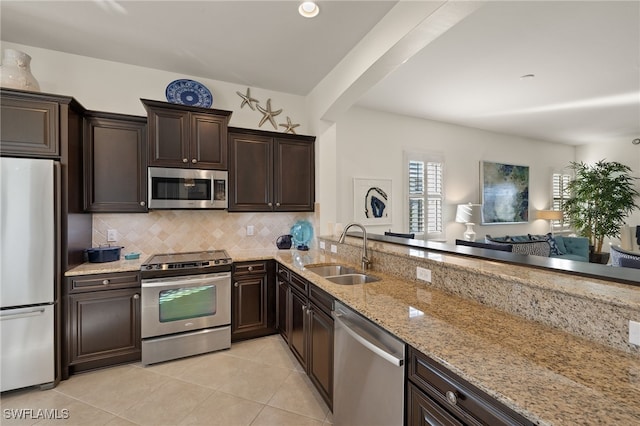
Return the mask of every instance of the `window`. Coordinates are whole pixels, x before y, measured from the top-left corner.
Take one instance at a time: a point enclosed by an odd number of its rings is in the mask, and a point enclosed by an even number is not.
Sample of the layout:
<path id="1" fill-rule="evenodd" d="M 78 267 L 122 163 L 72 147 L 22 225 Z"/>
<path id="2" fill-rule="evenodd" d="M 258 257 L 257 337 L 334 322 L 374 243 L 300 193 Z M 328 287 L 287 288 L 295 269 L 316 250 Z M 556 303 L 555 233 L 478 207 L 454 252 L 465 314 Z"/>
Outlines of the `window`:
<path id="1" fill-rule="evenodd" d="M 406 202 L 407 210 L 406 219 L 408 232 L 421 236 L 425 239 L 440 239 L 444 237 L 443 214 L 443 161 L 441 156 L 418 153 L 405 152 L 405 164 L 407 180 L 407 198 Z"/>
<path id="2" fill-rule="evenodd" d="M 553 196 L 551 209 L 561 211 L 563 210 L 564 201 L 568 199 L 570 196 L 568 185 L 571 180 L 571 174 L 554 173 L 552 179 L 552 192 Z M 554 230 L 566 230 L 570 229 L 570 225 L 567 219 L 557 220 L 552 221 L 552 226 Z"/>

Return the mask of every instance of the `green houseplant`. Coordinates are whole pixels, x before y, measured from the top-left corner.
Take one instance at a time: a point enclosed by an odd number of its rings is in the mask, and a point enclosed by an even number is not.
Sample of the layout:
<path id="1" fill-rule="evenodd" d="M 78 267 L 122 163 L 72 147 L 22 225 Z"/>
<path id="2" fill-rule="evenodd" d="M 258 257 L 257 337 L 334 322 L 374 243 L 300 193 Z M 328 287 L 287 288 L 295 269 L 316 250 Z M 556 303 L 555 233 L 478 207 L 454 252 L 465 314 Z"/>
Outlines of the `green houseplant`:
<path id="1" fill-rule="evenodd" d="M 627 166 L 618 162 L 608 162 L 602 160 L 590 165 L 583 162 L 572 162 L 569 167 L 575 174 L 574 179 L 569 182 L 568 187 L 570 198 L 563 203 L 563 212 L 576 232 L 588 238 L 596 253 L 601 253 L 605 237 L 619 237 L 619 231 L 627 216 L 635 209 L 639 208 L 636 199 L 640 194 L 635 188 L 634 183 L 635 177 L 631 176 L 631 169 Z"/>

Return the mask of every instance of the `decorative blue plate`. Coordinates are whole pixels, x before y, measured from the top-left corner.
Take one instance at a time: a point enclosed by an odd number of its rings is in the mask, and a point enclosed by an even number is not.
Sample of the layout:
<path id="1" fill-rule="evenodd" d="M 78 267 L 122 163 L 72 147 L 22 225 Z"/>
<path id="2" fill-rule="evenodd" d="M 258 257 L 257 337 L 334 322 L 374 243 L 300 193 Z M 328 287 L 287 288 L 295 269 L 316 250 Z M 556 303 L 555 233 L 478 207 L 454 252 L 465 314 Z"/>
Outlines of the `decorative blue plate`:
<path id="1" fill-rule="evenodd" d="M 299 250 L 308 250 L 308 244 L 313 237 L 313 228 L 311 223 L 305 220 L 300 220 L 295 223 L 289 232 L 292 236 L 295 247 Z"/>
<path id="2" fill-rule="evenodd" d="M 213 100 L 211 92 L 203 85 L 197 81 L 186 79 L 180 79 L 172 82 L 166 87 L 166 97 L 168 102 L 185 105 L 198 107 L 209 108 L 212 106 Z"/>

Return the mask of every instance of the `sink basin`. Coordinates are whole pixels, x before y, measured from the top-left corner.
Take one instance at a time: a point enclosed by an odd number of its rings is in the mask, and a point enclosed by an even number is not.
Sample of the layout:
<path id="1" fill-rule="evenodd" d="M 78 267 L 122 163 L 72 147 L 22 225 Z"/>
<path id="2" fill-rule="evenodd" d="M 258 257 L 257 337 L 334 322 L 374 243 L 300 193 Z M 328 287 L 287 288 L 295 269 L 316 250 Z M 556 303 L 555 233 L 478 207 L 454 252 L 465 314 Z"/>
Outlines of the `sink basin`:
<path id="1" fill-rule="evenodd" d="M 344 265 L 336 264 L 327 264 L 325 265 L 313 265 L 305 266 L 305 269 L 317 274 L 323 277 L 344 275 L 345 274 L 352 274 L 357 273 L 356 269 Z"/>
<path id="2" fill-rule="evenodd" d="M 345 285 L 361 284 L 379 281 L 380 278 L 367 274 L 359 273 L 357 269 L 352 267 L 339 264 L 321 264 L 319 265 L 309 265 L 305 266 L 305 269 L 319 275 L 336 284 Z"/>
<path id="3" fill-rule="evenodd" d="M 347 274 L 332 276 L 324 277 L 328 280 L 336 284 L 343 285 L 363 284 L 378 281 L 380 280 L 380 278 L 373 276 L 365 274 L 355 273 Z"/>

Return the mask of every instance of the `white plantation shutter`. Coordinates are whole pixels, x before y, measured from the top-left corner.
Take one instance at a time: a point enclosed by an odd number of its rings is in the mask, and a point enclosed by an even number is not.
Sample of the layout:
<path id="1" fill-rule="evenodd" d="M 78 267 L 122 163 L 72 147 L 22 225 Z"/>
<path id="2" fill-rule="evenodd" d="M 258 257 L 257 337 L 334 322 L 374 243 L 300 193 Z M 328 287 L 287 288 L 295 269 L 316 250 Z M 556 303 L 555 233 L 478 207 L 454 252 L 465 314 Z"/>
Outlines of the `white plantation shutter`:
<path id="1" fill-rule="evenodd" d="M 551 209 L 554 210 L 562 211 L 564 202 L 566 200 L 571 196 L 568 189 L 568 185 L 571 179 L 571 175 L 567 174 L 555 173 L 552 176 L 552 192 L 553 196 Z M 570 225 L 567 219 L 561 220 L 553 220 L 552 225 L 554 230 L 561 230 L 570 229 Z"/>
<path id="2" fill-rule="evenodd" d="M 405 152 L 405 165 L 407 172 L 407 206 L 408 210 L 406 217 L 408 232 L 423 236 L 427 239 L 432 238 L 443 238 L 443 160 L 438 156 L 426 155 L 422 153 L 413 153 Z"/>

